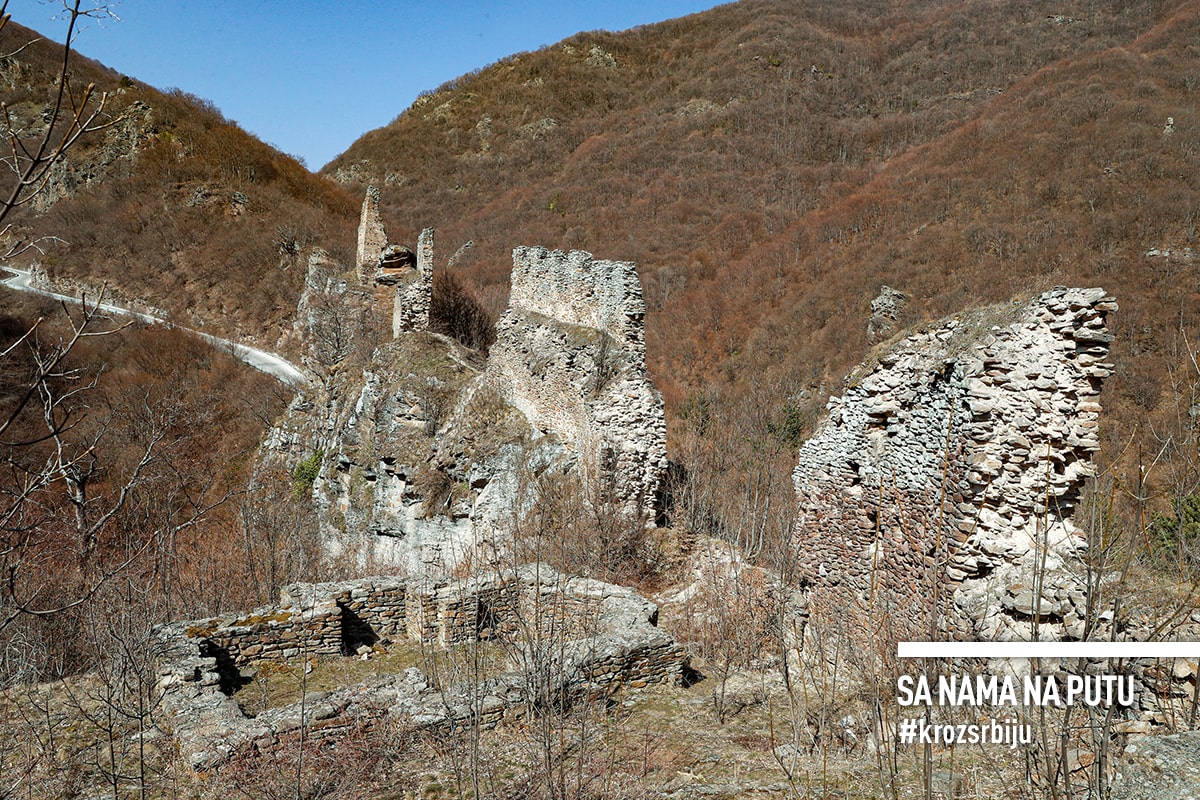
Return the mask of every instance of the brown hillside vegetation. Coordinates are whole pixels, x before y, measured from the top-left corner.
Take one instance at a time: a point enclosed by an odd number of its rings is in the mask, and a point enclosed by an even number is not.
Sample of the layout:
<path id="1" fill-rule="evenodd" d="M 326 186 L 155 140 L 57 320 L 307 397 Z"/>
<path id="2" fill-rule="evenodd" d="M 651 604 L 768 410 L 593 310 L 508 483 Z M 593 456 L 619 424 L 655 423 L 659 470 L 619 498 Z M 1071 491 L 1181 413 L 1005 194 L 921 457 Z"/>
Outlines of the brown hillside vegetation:
<path id="1" fill-rule="evenodd" d="M 802 382 L 830 381 L 837 372 L 816 373 L 814 367 L 838 363 L 827 356 L 847 344 L 861 352 L 866 346 L 863 309 L 884 281 L 914 296 L 910 320 L 939 316 L 981 302 L 993 302 L 1063 284 L 1103 286 L 1120 299 L 1122 312 L 1114 317 L 1116 375 L 1106 394 L 1110 446 L 1132 439 L 1137 450 L 1147 413 L 1169 412 L 1176 388 L 1170 376 L 1184 369 L 1197 337 L 1197 269 L 1192 249 L 1196 246 L 1198 187 L 1194 176 L 1200 141 L 1193 94 L 1200 65 L 1193 40 L 1200 29 L 1200 16 L 1193 5 L 1123 46 L 1055 64 L 1014 85 L 966 125 L 897 159 L 818 213 L 799 220 L 782 237 L 749 253 L 736 266 L 753 275 L 771 263 L 783 265 L 769 313 L 760 315 L 746 331 L 744 355 L 734 359 L 753 369 L 773 369 Z M 730 285 L 720 296 L 720 317 L 745 320 L 764 300 L 744 284 Z M 800 345 L 780 360 L 779 345 L 793 338 L 788 331 L 802 331 Z M 694 298 L 709 294 L 697 286 Z"/>
<path id="2" fill-rule="evenodd" d="M 472 239 L 454 271 L 493 313 L 503 307 L 512 246 L 537 243 L 637 261 L 647 290 L 649 367 L 669 403 L 673 455 L 695 474 L 737 474 L 718 494 L 755 495 L 759 480 L 784 493 L 794 447 L 847 370 L 866 353 L 868 304 L 885 282 L 913 297 L 901 325 L 1061 283 L 1102 285 L 1123 302 L 1115 321 L 1118 376 L 1106 394 L 1110 454 L 1171 408 L 1172 376 L 1193 336 L 1195 197 L 1196 6 L 1171 0 L 1100 4 L 1068 1 L 1049 12 L 1037 2 L 790 2 L 747 0 L 685 18 L 621 33 L 586 32 L 540 52 L 515 55 L 425 95 L 387 127 L 369 133 L 327 168 L 349 194 L 245 134 L 203 101 L 178 92 L 163 94 L 84 60 L 78 74 L 114 91 L 110 113 L 133 109 L 129 118 L 75 154 L 58 183 L 76 192 L 39 214 L 26 213 L 24 235 L 59 234 L 69 241 L 40 258 L 55 274 L 109 284 L 179 315 L 269 339 L 290 316 L 303 280 L 303 248 L 319 244 L 348 264 L 356 205 L 366 182 L 379 183 L 392 237 L 412 243 L 421 226 L 435 225 L 449 252 Z M 7 62 L 5 88 L 14 114 L 34 131 L 56 49 L 44 43 Z M 715 496 L 692 510 L 706 518 Z"/>
<path id="3" fill-rule="evenodd" d="M 0 682 L 56 677 L 89 667 L 112 647 L 104 618 L 128 627 L 127 634 L 143 637 L 150 623 L 256 604 L 272 596 L 280 580 L 307 573 L 300 539 L 307 529 L 301 517 L 287 519 L 289 484 L 281 480 L 282 500 L 261 489 L 248 493 L 258 441 L 289 399 L 278 383 L 190 334 L 105 318 L 94 320 L 87 330 L 117 332 L 80 340 L 45 387 L 22 407 L 20 401 L 38 362 L 69 337 L 67 310 L 52 301 L 3 289 L 0 294 L 0 419 L 15 418 L 0 444 L 0 533 L 5 579 L 0 618 Z M 255 515 L 271 501 L 277 528 L 264 534 Z M 80 597 L 88 602 L 53 615 L 40 615 Z M 50 436 L 48 418 L 58 422 L 59 436 Z M 69 318 L 81 320 L 81 310 L 73 308 Z M 17 605 L 24 613 L 8 618 Z"/>
<path id="4" fill-rule="evenodd" d="M 50 191 L 25 213 L 15 235 L 26 240 L 55 235 L 63 241 L 43 245 L 44 254 L 30 253 L 28 259 L 41 262 L 53 276 L 98 285 L 105 282 L 121 296 L 143 299 L 184 320 L 272 342 L 280 324 L 293 313 L 304 279 L 303 250 L 318 245 L 339 254 L 349 246 L 357 204 L 343 190 L 307 171 L 299 162 L 259 141 L 222 116 L 212 104 L 180 90 L 161 92 L 82 57 L 72 62 L 75 92 L 90 81 L 109 95 L 102 119 L 116 122 L 106 130 L 83 141 L 53 173 Z M 16 129 L 32 137 L 41 133 L 43 111 L 53 89 L 61 54 L 60 46 L 42 40 L 5 59 L 0 97 L 8 104 Z M 11 22 L 0 35 L 0 52 L 13 53 L 38 35 Z"/>
<path id="5" fill-rule="evenodd" d="M 326 169 L 349 184 L 380 183 L 387 215 L 398 232 L 436 224 L 441 241 L 476 243 L 461 261 L 494 307 L 502 306 L 511 246 L 531 242 L 638 261 L 649 305 L 647 346 L 651 369 L 667 398 L 675 456 L 703 472 L 759 472 L 758 464 L 779 458 L 770 482 L 784 492 L 791 448 L 849 368 L 866 354 L 869 302 L 885 283 L 913 297 L 901 325 L 1060 284 L 1103 285 L 1123 303 L 1115 322 L 1118 377 L 1106 395 L 1110 454 L 1134 441 L 1153 449 L 1141 420 L 1168 413 L 1171 372 L 1182 364 L 1185 340 L 1195 342 L 1196 245 L 1197 6 L 1180 2 L 1066 3 L 908 2 L 850 3 L 747 0 L 686 18 L 621 33 L 586 32 L 540 52 L 519 54 L 437 89 L 385 127 L 367 134 Z M 756 481 L 746 476 L 722 491 L 748 497 Z"/>

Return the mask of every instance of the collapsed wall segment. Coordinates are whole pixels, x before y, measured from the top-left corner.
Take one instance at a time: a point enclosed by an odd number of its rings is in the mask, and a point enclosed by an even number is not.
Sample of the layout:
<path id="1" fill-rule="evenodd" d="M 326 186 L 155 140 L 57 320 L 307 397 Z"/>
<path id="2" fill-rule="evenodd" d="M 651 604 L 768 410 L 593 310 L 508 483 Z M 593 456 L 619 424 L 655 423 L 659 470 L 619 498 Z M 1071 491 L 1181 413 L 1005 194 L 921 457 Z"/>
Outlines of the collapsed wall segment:
<path id="1" fill-rule="evenodd" d="M 1034 624 L 1049 623 L 1040 636 L 1071 635 L 1083 619 L 1082 596 L 1071 574 L 1084 542 L 1070 519 L 1099 447 L 1097 395 L 1112 366 L 1104 361 L 1112 338 L 1105 326 L 1106 315 L 1118 306 L 1102 289 L 1068 289 L 1059 287 L 1018 308 L 989 309 L 952 318 L 905 338 L 850 382 L 843 396 L 830 399 L 828 417 L 801 450 L 793 478 L 800 508 L 793 536 L 801 571 L 817 594 L 898 621 L 914 633 L 932 634 L 948 626 L 953 633 L 988 638 L 1029 638 Z M 1028 591 L 1036 567 L 1038 592 Z"/>

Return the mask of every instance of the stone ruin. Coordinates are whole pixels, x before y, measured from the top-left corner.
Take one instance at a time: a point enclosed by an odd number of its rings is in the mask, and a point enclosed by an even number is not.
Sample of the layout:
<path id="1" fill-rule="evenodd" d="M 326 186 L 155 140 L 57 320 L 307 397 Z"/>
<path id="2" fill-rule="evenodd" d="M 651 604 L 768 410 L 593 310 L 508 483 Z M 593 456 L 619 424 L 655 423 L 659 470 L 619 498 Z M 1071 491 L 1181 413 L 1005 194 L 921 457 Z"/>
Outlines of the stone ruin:
<path id="1" fill-rule="evenodd" d="M 613 501 L 627 514 L 654 517 L 661 480 L 667 468 L 665 419 L 662 398 L 646 375 L 644 329 L 645 304 L 634 263 L 596 260 L 589 253 L 553 251 L 540 247 L 515 248 L 509 306 L 499 321 L 485 377 L 504 399 L 521 411 L 537 429 L 553 433 L 579 455 L 586 486 L 597 487 L 597 500 Z"/>
<path id="2" fill-rule="evenodd" d="M 369 186 L 362 206 L 356 255 L 356 275 L 361 286 L 393 290 L 393 337 L 398 337 L 401 333 L 426 330 L 429 324 L 429 313 L 432 290 L 434 232 L 432 228 L 424 228 L 419 237 L 416 255 L 406 246 L 389 243 L 379 210 L 380 196 L 377 186 Z"/>
<path id="3" fill-rule="evenodd" d="M 905 338 L 849 379 L 844 396 L 830 399 L 828 417 L 802 449 L 793 478 L 800 506 L 793 537 L 802 576 L 812 588 L 812 603 L 831 602 L 841 615 L 856 609 L 892 623 L 900 634 L 928 638 L 947 634 L 987 640 L 1033 638 L 1076 638 L 1083 633 L 1084 596 L 1078 576 L 1079 552 L 1086 544 L 1070 520 L 1099 447 L 1097 394 L 1113 367 L 1104 361 L 1112 338 L 1105 328 L 1106 315 L 1118 306 L 1102 289 L 1055 289 L 1018 308 L 992 309 L 954 317 Z"/>
<path id="4" fill-rule="evenodd" d="M 484 370 L 454 342 L 426 331 L 434 231 L 421 232 L 411 281 L 380 282 L 389 248 L 378 220 L 378 194 L 369 191 L 360 232 L 359 276 L 377 251 L 375 285 L 396 286 L 395 340 L 382 346 L 357 383 L 347 374 L 338 393 L 297 398 L 264 444 L 267 459 L 279 457 L 287 470 L 315 453 L 321 464 L 311 490 L 332 538 L 356 529 L 371 534 L 369 558 L 406 569 L 408 577 L 364 578 L 343 583 L 285 586 L 280 604 L 251 613 L 160 626 L 156 634 L 163 705 L 182 752 L 195 769 L 215 768 L 238 754 L 270 751 L 291 741 L 334 738 L 386 724 L 412 730 L 454 730 L 473 725 L 487 728 L 543 705 L 683 679 L 687 656 L 674 638 L 656 628 L 657 607 L 627 588 L 561 575 L 540 564 L 469 579 L 438 578 L 479 555 L 499 563 L 503 536 L 537 498 L 520 483 L 532 468 L 566 475 L 573 471 L 638 520 L 652 514 L 666 463 L 664 401 L 646 377 L 642 289 L 633 263 L 594 260 L 589 254 L 520 247 L 515 251 L 510 307 L 498 324 L 498 338 Z M 538 670 L 506 672 L 483 681 L 438 687 L 417 669 L 305 698 L 305 703 L 246 715 L 236 691 L 260 663 L 312 656 L 365 655 L 375 646 L 403 640 L 447 647 L 498 636 Z M 423 469 L 447 478 L 451 491 L 440 501 L 422 493 Z"/>
<path id="5" fill-rule="evenodd" d="M 445 336 L 419 331 L 397 336 L 377 349 L 361 374 L 338 373 L 335 386 L 299 395 L 268 436 L 260 457 L 270 469 L 293 473 L 304 459 L 320 459 L 310 490 L 328 552 L 421 574 L 452 572 L 468 558 L 490 558 L 506 550 L 515 530 L 534 507 L 543 484 L 561 479 L 583 486 L 586 501 L 612 507 L 628 520 L 653 523 L 660 508 L 660 485 L 667 468 L 663 400 L 648 379 L 645 366 L 644 304 L 634 264 L 596 260 L 586 253 L 519 247 L 514 253 L 511 303 L 497 326 L 498 337 L 486 363 Z M 432 263 L 433 231 L 421 235 L 417 264 Z M 321 285 L 304 295 L 322 300 Z M 397 293 L 397 319 L 406 305 Z"/>
<path id="6" fill-rule="evenodd" d="M 356 273 L 360 285 L 367 286 L 372 282 L 382 256 L 388 245 L 387 237 L 379 211 L 380 194 L 376 186 L 368 186 L 361 211 L 356 257 Z"/>
<path id="7" fill-rule="evenodd" d="M 434 234 L 434 228 L 424 228 L 419 235 L 417 253 L 415 259 L 415 268 L 411 268 L 397 279 L 393 303 L 393 338 L 399 337 L 402 333 L 428 330 L 432 293 Z"/>
<path id="8" fill-rule="evenodd" d="M 868 324 L 868 339 L 873 343 L 877 343 L 893 333 L 896 327 L 897 320 L 907 304 L 909 299 L 907 295 L 889 286 L 884 285 L 877 296 L 870 304 L 871 314 Z"/>
<path id="9" fill-rule="evenodd" d="M 211 619 L 171 623 L 154 629 L 159 688 L 168 725 L 188 763 L 196 770 L 215 769 L 237 755 L 269 752 L 293 740 L 328 741 L 388 723 L 410 730 L 460 730 L 476 724 L 485 730 L 547 704 L 558 705 L 656 684 L 681 682 L 687 665 L 687 654 L 671 635 L 657 628 L 657 606 L 629 589 L 584 578 L 569 578 L 542 564 L 531 564 L 480 578 L 409 581 L 394 577 L 369 577 L 339 583 L 295 584 L 282 588 L 280 605 Z M 406 639 L 446 647 L 502 636 L 527 669 L 504 672 L 486 680 L 435 688 L 431 679 L 415 667 L 397 675 L 376 675 L 367 683 L 309 695 L 300 703 L 246 715 L 238 701 L 237 688 L 250 681 L 242 673 L 288 659 L 366 654 L 376 646 Z"/>

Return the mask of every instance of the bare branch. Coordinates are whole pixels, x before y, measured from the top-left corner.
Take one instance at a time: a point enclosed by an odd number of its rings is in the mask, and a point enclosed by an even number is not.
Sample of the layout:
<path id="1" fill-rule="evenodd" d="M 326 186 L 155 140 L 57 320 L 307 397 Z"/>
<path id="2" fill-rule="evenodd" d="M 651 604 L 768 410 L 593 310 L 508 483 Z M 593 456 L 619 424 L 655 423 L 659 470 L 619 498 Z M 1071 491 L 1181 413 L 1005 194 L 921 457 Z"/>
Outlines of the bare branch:
<path id="1" fill-rule="evenodd" d="M 0 203 L 0 223 L 15 209 L 30 202 L 46 191 L 52 176 L 52 168 L 83 136 L 103 130 L 124 120 L 124 114 L 102 121 L 108 101 L 107 92 L 97 92 L 95 85 L 90 83 L 78 98 L 70 81 L 70 62 L 79 18 L 115 18 L 103 4 L 91 9 L 82 8 L 82 0 L 70 0 L 63 3 L 68 27 L 63 49 L 56 94 L 50 110 L 48 125 L 31 150 L 18 133 L 7 106 L 0 104 L 10 156 L 4 160 L 15 177 Z M 3 11 L 6 3 L 0 9 L 0 31 L 10 19 Z"/>

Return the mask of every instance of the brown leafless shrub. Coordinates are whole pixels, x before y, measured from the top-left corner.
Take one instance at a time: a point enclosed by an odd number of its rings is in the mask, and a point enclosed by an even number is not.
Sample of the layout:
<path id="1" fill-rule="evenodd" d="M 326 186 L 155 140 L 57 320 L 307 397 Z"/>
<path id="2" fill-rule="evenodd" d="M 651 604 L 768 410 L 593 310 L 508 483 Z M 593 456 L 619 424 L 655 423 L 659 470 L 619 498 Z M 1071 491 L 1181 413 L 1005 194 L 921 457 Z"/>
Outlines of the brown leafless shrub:
<path id="1" fill-rule="evenodd" d="M 467 347 L 486 353 L 495 339 L 495 320 L 457 277 L 444 269 L 434 273 L 430 310 L 430 330 L 449 336 Z"/>

